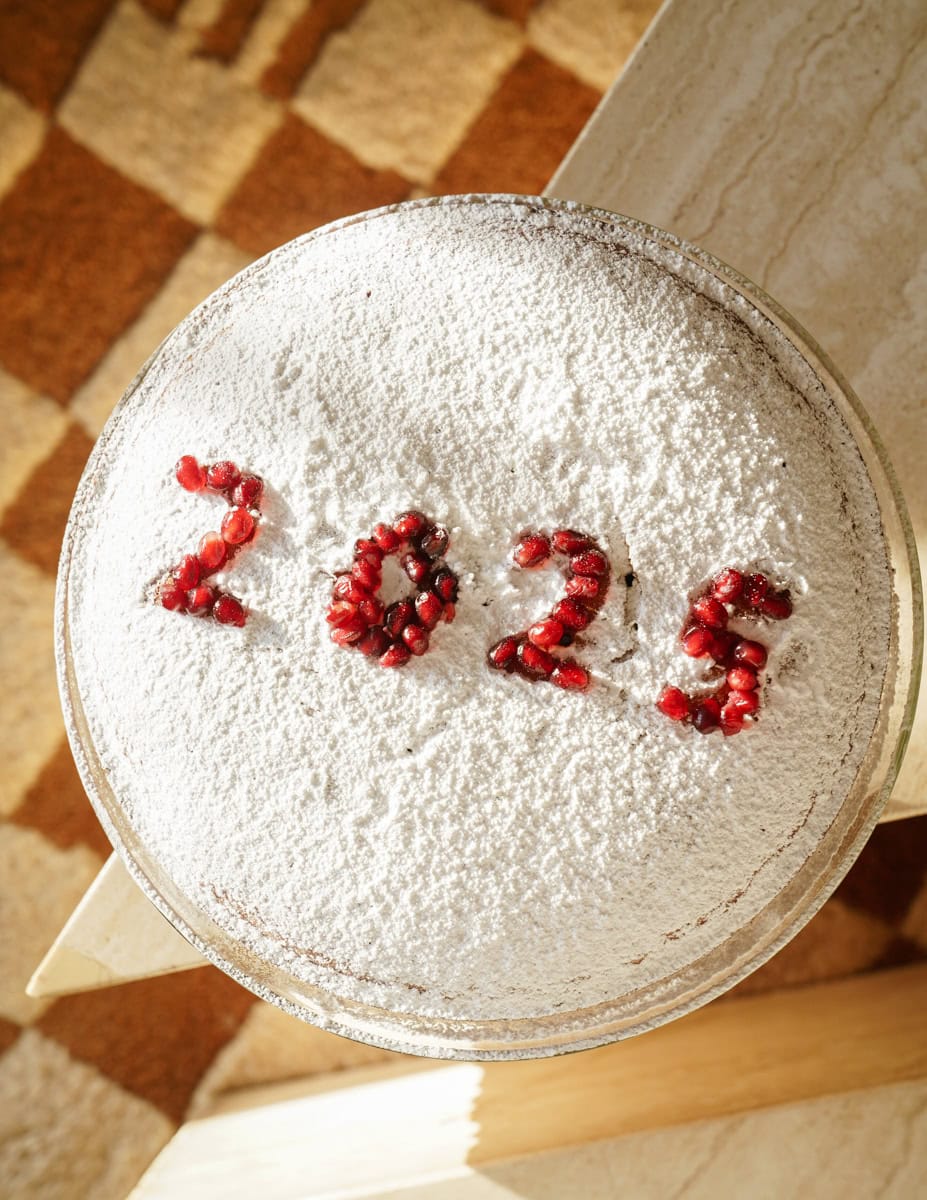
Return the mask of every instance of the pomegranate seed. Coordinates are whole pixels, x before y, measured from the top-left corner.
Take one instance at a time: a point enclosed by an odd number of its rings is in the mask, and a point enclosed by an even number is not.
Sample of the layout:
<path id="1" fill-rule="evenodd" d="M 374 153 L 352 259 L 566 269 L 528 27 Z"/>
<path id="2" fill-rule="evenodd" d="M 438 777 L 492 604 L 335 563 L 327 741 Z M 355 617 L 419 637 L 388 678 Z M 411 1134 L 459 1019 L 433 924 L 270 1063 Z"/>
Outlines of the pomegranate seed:
<path id="1" fill-rule="evenodd" d="M 367 657 L 380 657 L 391 645 L 389 636 L 382 627 L 376 626 L 368 630 L 355 644 L 357 649 Z"/>
<path id="2" fill-rule="evenodd" d="M 726 604 L 736 602 L 743 593 L 744 579 L 742 573 L 733 568 L 727 568 L 716 576 L 712 583 L 712 595 L 719 601 Z"/>
<path id="3" fill-rule="evenodd" d="M 759 609 L 762 615 L 774 620 L 783 620 L 789 617 L 793 611 L 790 594 L 788 590 L 777 592 L 769 593 L 760 601 Z"/>
<path id="4" fill-rule="evenodd" d="M 725 737 L 733 736 L 741 732 L 744 727 L 744 722 L 743 715 L 737 710 L 732 710 L 729 705 L 725 705 L 722 710 L 721 717 L 721 730 Z"/>
<path id="5" fill-rule="evenodd" d="M 443 619 L 445 623 L 452 623 L 455 618 L 456 612 L 456 606 L 453 602 L 448 602 L 444 605 L 443 614 Z"/>
<path id="6" fill-rule="evenodd" d="M 446 568 L 437 571 L 430 587 L 443 602 L 456 602 L 458 589 L 458 581 L 456 575 Z"/>
<path id="7" fill-rule="evenodd" d="M 566 690 L 575 690 L 580 691 L 584 690 L 589 686 L 590 680 L 589 672 L 577 662 L 570 660 L 559 662 L 552 673 L 551 681 L 554 685 Z"/>
<path id="8" fill-rule="evenodd" d="M 193 555 L 185 555 L 181 560 L 179 565 L 175 567 L 172 573 L 178 584 L 185 590 L 189 590 L 195 587 L 199 582 L 201 573 L 199 560 Z"/>
<path id="9" fill-rule="evenodd" d="M 378 597 L 372 596 L 361 601 L 358 606 L 358 610 L 360 614 L 369 625 L 380 625 L 384 616 L 384 606 Z"/>
<path id="10" fill-rule="evenodd" d="M 411 653 L 416 656 L 422 656 L 428 648 L 429 642 L 429 633 L 419 625 L 407 624 L 402 631 L 402 638 Z"/>
<path id="11" fill-rule="evenodd" d="M 711 654 L 713 646 L 713 637 L 711 631 L 700 627 L 688 631 L 682 638 L 682 646 L 685 653 L 690 656 L 697 658 L 706 657 Z"/>
<path id="12" fill-rule="evenodd" d="M 547 648 L 558 644 L 563 636 L 565 631 L 562 623 L 554 619 L 548 618 L 532 625 L 527 632 L 527 639 L 538 647 Z"/>
<path id="13" fill-rule="evenodd" d="M 206 486 L 206 469 L 200 465 L 195 457 L 188 455 L 184 455 L 177 462 L 175 466 L 175 476 L 177 480 L 184 489 L 191 492 L 198 492 Z"/>
<path id="14" fill-rule="evenodd" d="M 417 552 L 410 552 L 403 555 L 400 560 L 401 566 L 410 579 L 415 583 L 420 583 L 425 580 L 431 570 L 431 562 L 425 554 Z"/>
<path id="15" fill-rule="evenodd" d="M 362 586 L 349 574 L 342 574 L 336 578 L 332 591 L 333 598 L 347 600 L 357 604 L 371 597 L 371 592 Z"/>
<path id="16" fill-rule="evenodd" d="M 513 558 L 516 564 L 524 568 L 532 568 L 540 565 L 547 561 L 551 552 L 551 544 L 546 536 L 536 533 L 526 533 L 521 535 L 513 551 Z"/>
<path id="17" fill-rule="evenodd" d="M 235 598 L 229 595 L 220 595 L 212 608 L 212 615 L 219 624 L 241 627 L 246 624 L 246 613 L 241 603 Z M 335 630 L 332 635 L 341 631 Z"/>
<path id="18" fill-rule="evenodd" d="M 692 723 L 700 733 L 708 733 L 719 727 L 721 716 L 721 706 L 718 700 L 713 697 L 708 697 L 695 702 L 694 706 Z"/>
<path id="19" fill-rule="evenodd" d="M 341 627 L 353 620 L 359 613 L 359 606 L 347 601 L 338 600 L 331 603 L 325 617 L 326 621 L 336 627 Z"/>
<path id="20" fill-rule="evenodd" d="M 589 611 L 572 599 L 563 599 L 556 604 L 551 613 L 552 618 L 568 629 L 573 630 L 581 630 L 587 628 L 592 619 L 592 615 Z"/>
<path id="21" fill-rule="evenodd" d="M 415 615 L 414 604 L 408 600 L 402 600 L 394 603 L 387 608 L 384 618 L 384 626 L 391 637 L 395 639 L 400 637 L 402 631 L 413 619 Z"/>
<path id="22" fill-rule="evenodd" d="M 362 559 L 376 567 L 380 569 L 384 555 L 382 550 L 374 540 L 361 538 L 356 541 L 354 547 L 354 556 L 356 560 Z"/>
<path id="23" fill-rule="evenodd" d="M 407 646 L 402 642 L 398 642 L 389 647 L 379 658 L 380 665 L 388 668 L 399 667 L 410 661 L 410 652 Z"/>
<path id="24" fill-rule="evenodd" d="M 223 460 L 208 467 L 206 471 L 206 483 L 209 489 L 218 492 L 224 492 L 235 488 L 241 480 L 241 473 L 238 467 L 232 462 L 228 460 Z"/>
<path id="25" fill-rule="evenodd" d="M 761 643 L 746 639 L 740 639 L 733 650 L 733 660 L 738 664 L 749 667 L 756 671 L 763 669 L 767 660 L 767 651 Z"/>
<path id="26" fill-rule="evenodd" d="M 728 616 L 725 606 L 712 596 L 706 596 L 697 600 L 692 607 L 692 615 L 699 624 L 710 629 L 723 629 L 727 626 Z"/>
<path id="27" fill-rule="evenodd" d="M 551 539 L 553 547 L 558 553 L 572 557 L 592 547 L 592 541 L 585 534 L 569 529 L 561 529 L 554 532 Z"/>
<path id="28" fill-rule="evenodd" d="M 656 707 L 665 715 L 674 721 L 681 721 L 690 715 L 690 701 L 686 694 L 678 688 L 673 686 L 667 686 L 662 691 L 656 703 Z"/>
<path id="29" fill-rule="evenodd" d="M 380 569 L 364 559 L 356 560 L 351 569 L 351 575 L 357 584 L 371 592 L 375 592 L 380 586 L 382 577 Z"/>
<path id="30" fill-rule="evenodd" d="M 254 530 L 254 520 L 247 508 L 237 507 L 228 511 L 221 522 L 221 531 L 223 539 L 230 545 L 238 545 L 247 541 L 251 536 Z"/>
<path id="31" fill-rule="evenodd" d="M 428 527 L 421 536 L 418 543 L 422 552 L 432 559 L 441 558 L 447 549 L 449 542 L 449 533 L 445 527 L 438 525 Z"/>
<path id="32" fill-rule="evenodd" d="M 358 641 L 367 631 L 368 627 L 363 618 L 357 615 L 339 627 L 332 629 L 330 636 L 335 643 L 343 646 L 350 645 Z"/>
<path id="33" fill-rule="evenodd" d="M 394 520 L 393 530 L 402 540 L 410 540 L 420 535 L 425 529 L 428 523 L 424 515 L 417 511 L 411 510 L 401 514 Z"/>
<path id="34" fill-rule="evenodd" d="M 768 580 L 763 574 L 755 573 L 746 577 L 743 590 L 744 599 L 748 605 L 754 608 L 758 608 L 769 590 L 770 585 Z"/>
<path id="35" fill-rule="evenodd" d="M 591 576 L 576 575 L 567 579 L 565 589 L 566 595 L 572 598 L 590 601 L 598 599 L 601 585 L 601 580 Z"/>
<path id="36" fill-rule="evenodd" d="M 158 597 L 161 605 L 170 611 L 185 611 L 187 600 L 186 591 L 177 580 L 171 576 L 164 580 L 159 587 Z"/>
<path id="37" fill-rule="evenodd" d="M 557 665 L 557 660 L 544 650 L 528 642 L 519 643 L 517 654 L 518 662 L 527 673 L 536 677 L 549 677 Z"/>
<path id="38" fill-rule="evenodd" d="M 420 592 L 415 600 L 415 607 L 418 618 L 424 628 L 430 630 L 436 626 L 441 618 L 443 606 L 439 597 L 432 592 Z"/>
<path id="39" fill-rule="evenodd" d="M 734 648 L 739 640 L 736 634 L 728 630 L 711 630 L 710 656 L 720 665 L 730 665 Z"/>
<path id="40" fill-rule="evenodd" d="M 488 653 L 489 665 L 495 669 L 504 670 L 512 668 L 515 664 L 518 647 L 518 643 L 515 637 L 509 636 L 504 638 L 491 647 Z"/>
<path id="41" fill-rule="evenodd" d="M 756 691 L 743 691 L 731 689 L 728 695 L 726 707 L 730 707 L 732 711 L 738 711 L 743 715 L 753 714 L 759 707 L 759 698 Z"/>
<path id="42" fill-rule="evenodd" d="M 212 531 L 203 535 L 198 546 L 197 555 L 203 575 L 214 572 L 220 568 L 227 559 L 228 551 L 226 543 L 219 533 Z"/>
<path id="43" fill-rule="evenodd" d="M 728 670 L 726 680 L 729 687 L 737 691 L 752 691 L 758 687 L 758 679 L 756 674 L 747 667 L 739 666 Z"/>
<path id="44" fill-rule="evenodd" d="M 211 611 L 216 601 L 216 591 L 207 584 L 199 584 L 187 593 L 187 609 L 190 613 L 199 615 Z"/>
<path id="45" fill-rule="evenodd" d="M 608 562 L 604 554 L 597 550 L 589 549 L 570 558 L 570 569 L 575 575 L 592 576 L 605 576 L 608 572 Z"/>
<path id="46" fill-rule="evenodd" d="M 373 539 L 384 554 L 389 554 L 398 549 L 402 541 L 401 537 L 390 527 L 380 522 L 373 530 Z"/>
<path id="47" fill-rule="evenodd" d="M 263 494 L 264 484 L 261 478 L 253 474 L 243 474 L 233 493 L 232 502 L 237 506 L 248 508 L 256 508 L 259 504 Z"/>

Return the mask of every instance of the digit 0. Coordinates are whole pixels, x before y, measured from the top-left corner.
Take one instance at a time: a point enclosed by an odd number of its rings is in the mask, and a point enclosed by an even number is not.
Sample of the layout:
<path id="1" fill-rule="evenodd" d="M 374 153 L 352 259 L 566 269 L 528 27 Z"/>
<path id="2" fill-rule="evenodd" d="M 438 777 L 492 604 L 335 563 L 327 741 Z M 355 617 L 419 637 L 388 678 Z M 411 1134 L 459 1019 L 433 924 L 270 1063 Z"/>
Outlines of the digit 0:
<path id="1" fill-rule="evenodd" d="M 488 651 L 488 662 L 493 669 L 518 674 L 535 681 L 547 681 L 566 690 L 585 690 L 591 682 L 589 671 L 573 657 L 560 657 L 557 649 L 572 646 L 578 634 L 588 627 L 606 597 L 611 577 L 610 563 L 606 555 L 590 536 L 573 530 L 559 529 L 550 537 L 540 532 L 526 531 L 520 535 L 513 552 L 513 561 L 518 567 L 534 569 L 546 566 L 555 555 L 567 560 L 565 595 L 548 614 L 524 631 L 506 636 Z"/>
<path id="2" fill-rule="evenodd" d="M 449 543 L 448 530 L 416 510 L 400 513 L 390 524 L 377 524 L 370 537 L 356 540 L 352 568 L 336 576 L 326 620 L 332 627 L 330 636 L 336 644 L 357 650 L 388 668 L 400 667 L 428 650 L 432 633 L 439 623 L 454 620 L 459 579 L 442 559 Z M 384 558 L 395 555 L 415 589 L 410 595 L 385 607 L 380 595 Z"/>
<path id="3" fill-rule="evenodd" d="M 227 567 L 241 548 L 253 539 L 260 516 L 260 504 L 264 488 L 263 481 L 255 474 L 242 473 L 233 462 L 226 460 L 203 466 L 193 456 L 185 455 L 175 465 L 175 476 L 181 487 L 190 492 L 210 491 L 222 495 L 230 506 L 222 520 L 219 532 L 211 531 L 203 535 L 195 553 L 189 553 L 160 581 L 157 591 L 158 602 L 166 609 L 198 616 L 211 615 L 218 623 L 242 627 L 246 623 L 247 613 L 239 599 L 207 581 L 220 570 Z"/>

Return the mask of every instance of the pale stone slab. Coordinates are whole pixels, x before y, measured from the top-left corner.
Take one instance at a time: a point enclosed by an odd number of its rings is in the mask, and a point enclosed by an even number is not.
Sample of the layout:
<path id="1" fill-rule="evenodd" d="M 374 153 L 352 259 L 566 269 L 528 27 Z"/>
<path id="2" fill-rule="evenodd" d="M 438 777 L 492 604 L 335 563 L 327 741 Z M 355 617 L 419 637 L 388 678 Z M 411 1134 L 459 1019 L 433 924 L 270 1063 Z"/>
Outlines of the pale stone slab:
<path id="1" fill-rule="evenodd" d="M 0 368 L 0 411 L 3 415 L 3 436 L 0 442 L 0 511 L 12 501 L 35 467 L 49 455 L 64 433 L 68 420 L 60 405 L 47 397 L 34 392 L 24 383 Z"/>
<path id="2" fill-rule="evenodd" d="M 204 958 L 174 928 L 148 900 L 133 881 L 118 856 L 112 855 L 82 899 L 30 980 L 27 989 L 29 996 L 44 997 L 73 993 L 204 965 Z"/>
<path id="3" fill-rule="evenodd" d="M 524 45 L 520 32 L 513 23 L 494 16 L 474 3 L 451 0 L 370 0 L 347 29 L 333 34 L 294 100 L 294 108 L 327 136 L 342 144 L 370 167 L 394 169 L 411 181 L 425 185 L 446 160 Z"/>
<path id="4" fill-rule="evenodd" d="M 0 577 L 3 581 L 3 619 L 0 623 L 0 660 L 5 664 L 4 689 L 4 718 L 0 725 L 0 814 L 9 814 L 17 808 L 26 790 L 50 757 L 61 737 L 61 724 L 54 661 L 49 651 L 54 607 L 54 581 L 32 564 L 24 560 L 4 543 L 0 541 Z"/>
<path id="5" fill-rule="evenodd" d="M 74 1060 L 62 1046 L 32 1030 L 26 1030 L 4 1056 L 0 1082 L 0 1176 L 4 1200 L 73 1200 L 77 1197 L 91 1197 L 95 1200 L 121 1200 L 174 1130 L 172 1122 L 151 1103 L 134 1096 L 90 1066 Z"/>
<path id="6" fill-rule="evenodd" d="M 592 87 L 605 91 L 614 81 L 616 70 L 623 66 L 659 7 L 658 0 L 624 0 L 617 4 L 612 0 L 546 0 L 532 9 L 527 24 L 528 43 L 550 59 L 567 69 Z"/>
<path id="7" fill-rule="evenodd" d="M 3 145 L 3 157 L 0 169 L 0 195 L 6 192 L 20 173 L 39 152 L 47 126 L 46 120 L 10 89 L 0 85 L 0 139 Z"/>
<path id="8" fill-rule="evenodd" d="M 166 27 L 136 4 L 123 0 L 97 37 L 57 116 L 67 131 L 131 179 L 155 191 L 191 220 L 207 224 L 252 164 L 261 147 L 283 118 L 282 107 L 240 84 L 221 65 L 189 54 L 190 43 L 199 38 L 196 29 Z"/>
<path id="9" fill-rule="evenodd" d="M 624 72 L 550 184 L 549 192 L 644 219 L 703 246 L 765 288 L 803 323 L 845 374 L 867 407 L 888 449 L 908 502 L 922 560 L 927 559 L 927 425 L 923 382 L 927 375 L 927 7 L 919 0 L 854 5 L 844 0 L 793 0 L 791 4 L 758 6 L 750 0 L 688 0 L 666 5 Z M 887 818 L 927 811 L 927 704 L 922 706 Z"/>
<path id="10" fill-rule="evenodd" d="M 24 990 L 34 962 L 49 943 L 99 868 L 100 861 L 95 852 L 81 844 L 62 850 L 37 831 L 8 823 L 0 825 L 0 949 L 0 1016 L 21 1026 L 37 1019 L 48 1006 L 48 998 L 28 995 Z"/>

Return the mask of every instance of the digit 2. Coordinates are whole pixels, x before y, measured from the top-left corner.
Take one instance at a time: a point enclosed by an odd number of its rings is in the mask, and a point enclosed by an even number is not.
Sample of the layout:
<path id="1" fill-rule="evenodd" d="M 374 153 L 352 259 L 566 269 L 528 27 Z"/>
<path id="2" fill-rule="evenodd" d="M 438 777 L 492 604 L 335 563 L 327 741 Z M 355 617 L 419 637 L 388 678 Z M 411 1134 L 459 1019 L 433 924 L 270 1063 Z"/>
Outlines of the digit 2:
<path id="1" fill-rule="evenodd" d="M 209 578 L 232 561 L 242 547 L 253 539 L 260 516 L 260 504 L 264 489 L 263 481 L 257 475 L 241 472 L 235 463 L 225 460 L 207 465 L 200 464 L 193 456 L 183 455 L 175 465 L 175 479 L 188 492 L 210 491 L 224 496 L 229 508 L 221 521 L 220 532 L 210 531 L 203 535 L 195 553 L 187 553 L 161 580 L 157 588 L 157 601 L 166 609 L 198 616 L 211 616 L 220 624 L 242 627 L 246 623 L 247 613 L 240 600 L 222 589 L 207 583 Z"/>
<path id="2" fill-rule="evenodd" d="M 605 599 L 611 578 L 611 567 L 607 556 L 591 536 L 569 529 L 559 529 L 549 537 L 542 532 L 526 531 L 520 535 L 513 551 L 513 562 L 521 568 L 536 569 L 548 564 L 554 555 L 567 559 L 565 595 L 548 614 L 525 630 L 505 637 L 490 648 L 487 658 L 491 668 L 509 673 L 515 673 L 533 681 L 546 681 L 566 690 L 585 690 L 591 682 L 590 673 L 575 658 L 557 656 L 556 649 L 571 646 L 577 635 L 589 625 Z"/>

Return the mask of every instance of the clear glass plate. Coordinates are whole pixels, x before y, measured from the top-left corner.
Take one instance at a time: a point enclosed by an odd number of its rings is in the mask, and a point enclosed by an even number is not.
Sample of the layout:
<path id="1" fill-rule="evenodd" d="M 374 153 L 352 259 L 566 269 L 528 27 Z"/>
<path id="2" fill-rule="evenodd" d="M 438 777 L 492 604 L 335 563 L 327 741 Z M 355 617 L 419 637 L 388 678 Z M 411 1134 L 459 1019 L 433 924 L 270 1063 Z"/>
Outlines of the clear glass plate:
<path id="1" fill-rule="evenodd" d="M 501 201 L 533 206 L 556 214 L 559 221 L 592 220 L 624 228 L 683 255 L 739 293 L 780 330 L 805 359 L 827 391 L 857 443 L 879 503 L 894 583 L 894 621 L 891 633 L 889 681 L 869 748 L 846 800 L 812 854 L 767 907 L 710 953 L 651 985 L 587 1008 L 529 1019 L 470 1021 L 434 1019 L 373 1007 L 303 983 L 287 971 L 252 954 L 192 905 L 135 836 L 111 787 L 91 739 L 75 677 L 68 622 L 70 574 L 76 513 L 123 404 L 116 408 L 84 473 L 65 535 L 59 569 L 56 609 L 56 652 L 61 698 L 73 753 L 85 787 L 109 837 L 130 873 L 151 901 L 204 956 L 256 994 L 303 1019 L 341 1035 L 402 1052 L 453 1059 L 496 1060 L 546 1056 L 586 1048 L 638 1034 L 684 1014 L 724 992 L 772 956 L 810 920 L 847 872 L 877 822 L 898 772 L 912 724 L 920 676 L 923 612 L 915 544 L 905 505 L 887 455 L 861 403 L 818 346 L 796 321 L 755 285 L 706 252 L 656 228 L 611 213 L 553 199 L 506 196 L 473 196 L 419 200 L 352 217 L 315 232 L 311 237 L 408 207 L 446 203 L 479 205 Z M 132 383 L 123 402 L 136 391 L 157 351 Z"/>

